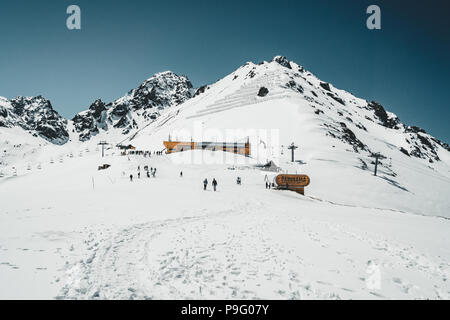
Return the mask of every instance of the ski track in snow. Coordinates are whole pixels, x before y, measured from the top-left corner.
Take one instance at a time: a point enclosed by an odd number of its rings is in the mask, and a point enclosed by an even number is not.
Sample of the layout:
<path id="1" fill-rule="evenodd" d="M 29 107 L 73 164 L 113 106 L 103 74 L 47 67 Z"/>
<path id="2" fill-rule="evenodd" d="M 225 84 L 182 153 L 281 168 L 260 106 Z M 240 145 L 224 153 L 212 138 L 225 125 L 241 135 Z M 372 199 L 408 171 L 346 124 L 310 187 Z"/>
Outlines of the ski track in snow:
<path id="1" fill-rule="evenodd" d="M 289 228 L 274 215 L 257 212 L 265 205 L 260 201 L 246 203 L 245 208 L 240 210 L 230 209 L 199 217 L 188 217 L 134 225 L 117 231 L 113 231 L 103 239 L 99 239 L 96 232 L 91 232 L 86 244 L 88 254 L 82 260 L 67 264 L 65 271 L 67 279 L 58 299 L 280 299 L 333 299 L 364 298 L 372 299 L 401 298 L 426 298 L 449 299 L 449 263 L 433 260 L 409 247 L 343 225 L 306 219 L 294 214 L 288 215 Z M 366 285 L 367 275 L 366 268 L 374 263 L 386 270 L 381 283 L 390 290 L 369 290 Z M 423 284 L 410 283 L 408 279 L 411 271 Z M 304 252 L 305 245 L 315 248 L 315 252 Z M 354 244 L 346 247 L 338 246 L 341 242 Z M 430 287 L 423 291 L 422 284 Z M 279 238 L 280 231 L 286 236 Z M 389 276 L 395 270 L 396 276 Z"/>

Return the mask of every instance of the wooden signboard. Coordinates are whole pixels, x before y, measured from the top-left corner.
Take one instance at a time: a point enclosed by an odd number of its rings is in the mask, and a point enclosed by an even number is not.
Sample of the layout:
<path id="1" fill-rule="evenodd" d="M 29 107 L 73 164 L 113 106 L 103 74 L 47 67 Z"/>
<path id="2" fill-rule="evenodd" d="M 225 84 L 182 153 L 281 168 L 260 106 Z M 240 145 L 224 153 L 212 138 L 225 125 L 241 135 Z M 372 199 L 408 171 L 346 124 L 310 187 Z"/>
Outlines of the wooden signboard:
<path id="1" fill-rule="evenodd" d="M 276 176 L 275 181 L 278 186 L 279 189 L 286 189 L 290 190 L 295 191 L 303 195 L 304 195 L 304 187 L 308 186 L 310 182 L 310 178 L 306 175 L 288 174 L 281 174 Z"/>
<path id="2" fill-rule="evenodd" d="M 286 185 L 294 187 L 304 187 L 308 186 L 310 182 L 310 178 L 306 175 L 288 174 L 280 174 L 276 176 L 276 182 L 278 186 L 286 186 Z"/>

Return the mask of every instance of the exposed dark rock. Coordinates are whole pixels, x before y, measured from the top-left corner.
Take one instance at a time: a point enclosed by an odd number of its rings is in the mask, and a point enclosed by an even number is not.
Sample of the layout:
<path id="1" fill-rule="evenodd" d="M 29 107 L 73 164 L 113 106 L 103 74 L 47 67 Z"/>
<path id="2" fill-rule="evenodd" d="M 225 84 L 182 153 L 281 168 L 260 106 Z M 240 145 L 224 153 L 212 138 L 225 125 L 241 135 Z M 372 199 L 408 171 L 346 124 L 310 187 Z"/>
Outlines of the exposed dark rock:
<path id="1" fill-rule="evenodd" d="M 359 127 L 358 128 L 363 130 L 366 131 L 368 130 L 366 128 L 363 124 L 359 123 L 355 125 L 357 126 L 355 127 Z"/>
<path id="2" fill-rule="evenodd" d="M 336 95 L 332 93 L 329 93 L 328 91 L 327 95 L 329 96 L 339 103 L 343 105 L 345 105 L 345 104 L 344 100 L 339 97 Z"/>
<path id="3" fill-rule="evenodd" d="M 262 97 L 266 96 L 269 92 L 269 90 L 267 88 L 263 87 L 262 86 L 259 90 L 259 91 L 257 95 L 261 97 Z"/>
<path id="4" fill-rule="evenodd" d="M 405 149 L 402 147 L 400 149 L 401 152 L 408 156 L 410 156 L 409 152 Z"/>
<path id="5" fill-rule="evenodd" d="M 50 101 L 39 95 L 35 97 L 18 97 L 10 101 L 12 107 L 12 111 L 17 118 L 17 125 L 41 137 L 54 144 L 63 144 L 67 142 L 69 138 L 69 135 L 67 129 L 67 120 L 61 117 L 53 108 Z"/>
<path id="6" fill-rule="evenodd" d="M 122 116 L 124 117 L 121 117 L 119 121 L 113 126 L 116 128 L 123 128 L 129 125 L 129 121 L 127 117 L 126 116 Z"/>
<path id="7" fill-rule="evenodd" d="M 290 88 L 299 92 L 299 93 L 303 93 L 304 91 L 303 87 L 295 82 L 294 80 L 290 80 L 287 84 L 286 82 L 286 87 Z"/>
<path id="8" fill-rule="evenodd" d="M 331 91 L 329 83 L 321 82 L 320 81 L 320 86 L 324 89 L 331 92 Z"/>
<path id="9" fill-rule="evenodd" d="M 94 101 L 94 102 L 89 108 L 92 112 L 92 114 L 94 118 L 98 119 L 101 117 L 102 113 L 102 112 L 106 110 L 105 103 L 100 99 L 98 99 Z"/>
<path id="10" fill-rule="evenodd" d="M 342 135 L 341 139 L 346 142 L 353 146 L 353 149 L 357 152 L 360 150 L 368 150 L 367 146 L 362 143 L 356 136 L 353 132 L 353 131 L 348 128 L 345 123 L 341 122 L 340 124 L 342 128 L 343 135 Z"/>
<path id="11" fill-rule="evenodd" d="M 191 98 L 194 95 L 192 83 L 184 76 L 179 76 L 169 71 L 155 75 L 138 86 L 138 88 L 132 90 L 125 96 L 105 105 L 101 100 L 97 100 L 90 106 L 88 110 L 77 114 L 74 118 L 75 128 L 79 135 L 79 139 L 84 141 L 99 133 L 99 129 L 107 130 L 111 127 L 118 128 L 124 128 L 123 132 L 138 127 L 134 118 L 140 116 L 147 120 L 149 119 L 154 120 L 159 116 L 159 112 L 154 110 L 163 109 L 170 106 L 180 104 Z M 208 87 L 202 86 L 197 90 L 196 95 L 204 92 Z"/>
<path id="12" fill-rule="evenodd" d="M 208 86 L 204 85 L 200 87 L 196 90 L 196 91 L 194 95 L 195 96 L 197 96 L 205 92 L 205 91 L 207 87 Z M 237 77 L 236 75 L 235 77 Z"/>
<path id="13" fill-rule="evenodd" d="M 400 121 L 397 116 L 393 118 L 389 117 L 384 108 L 382 105 L 374 101 L 371 101 L 367 106 L 373 110 L 374 110 L 374 114 L 375 116 L 383 126 L 389 128 L 394 129 L 398 129 Z"/>
<path id="14" fill-rule="evenodd" d="M 408 126 L 405 128 L 405 132 L 414 133 L 425 133 L 427 132 L 423 129 L 417 126 Z"/>
<path id="15" fill-rule="evenodd" d="M 289 69 L 293 69 L 292 68 L 289 61 L 288 61 L 286 57 L 282 56 L 275 56 L 272 61 L 274 61 L 280 64 L 280 65 Z"/>

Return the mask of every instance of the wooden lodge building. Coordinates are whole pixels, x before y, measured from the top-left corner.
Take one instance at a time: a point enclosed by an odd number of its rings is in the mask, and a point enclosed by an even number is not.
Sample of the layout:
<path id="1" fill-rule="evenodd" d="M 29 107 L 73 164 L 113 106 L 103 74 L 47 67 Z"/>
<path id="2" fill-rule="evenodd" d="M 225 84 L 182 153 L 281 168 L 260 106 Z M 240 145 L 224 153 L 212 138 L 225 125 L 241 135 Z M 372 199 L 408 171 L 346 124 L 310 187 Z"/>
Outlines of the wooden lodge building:
<path id="1" fill-rule="evenodd" d="M 248 141 L 244 143 L 240 143 L 236 142 L 232 143 L 226 142 L 196 142 L 168 141 L 164 141 L 163 143 L 167 150 L 168 154 L 175 152 L 180 152 L 190 150 L 201 150 L 222 151 L 231 152 L 237 154 L 248 156 L 250 155 L 250 144 Z"/>

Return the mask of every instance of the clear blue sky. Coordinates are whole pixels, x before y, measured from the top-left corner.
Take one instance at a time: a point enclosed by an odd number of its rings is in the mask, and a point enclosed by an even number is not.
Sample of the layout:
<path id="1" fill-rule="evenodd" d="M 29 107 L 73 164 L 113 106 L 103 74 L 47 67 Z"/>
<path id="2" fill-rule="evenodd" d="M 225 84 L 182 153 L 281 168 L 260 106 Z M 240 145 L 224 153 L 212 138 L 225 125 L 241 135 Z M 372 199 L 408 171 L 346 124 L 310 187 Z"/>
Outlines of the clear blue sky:
<path id="1" fill-rule="evenodd" d="M 0 95 L 10 98 L 20 95 L 34 95 L 41 94 L 51 100 L 55 109 L 67 118 L 85 109 L 98 97 L 108 102 L 124 94 L 155 73 L 166 70 L 187 75 L 195 86 L 213 82 L 230 73 L 247 61 L 257 62 L 270 59 L 275 55 L 284 55 L 313 72 L 321 79 L 369 100 L 377 100 L 408 124 L 419 125 L 442 140 L 450 142 L 449 118 L 450 32 L 449 1 L 367 1 L 363 0 L 259 1 L 206 0 L 176 1 L 167 0 L 151 1 L 105 1 L 101 0 L 79 1 L 2 1 L 0 23 Z M 66 28 L 66 7 L 71 4 L 80 5 L 82 13 L 82 31 L 71 31 Z M 366 28 L 366 9 L 369 4 L 379 4 L 382 15 L 382 31 L 372 31 Z"/>

